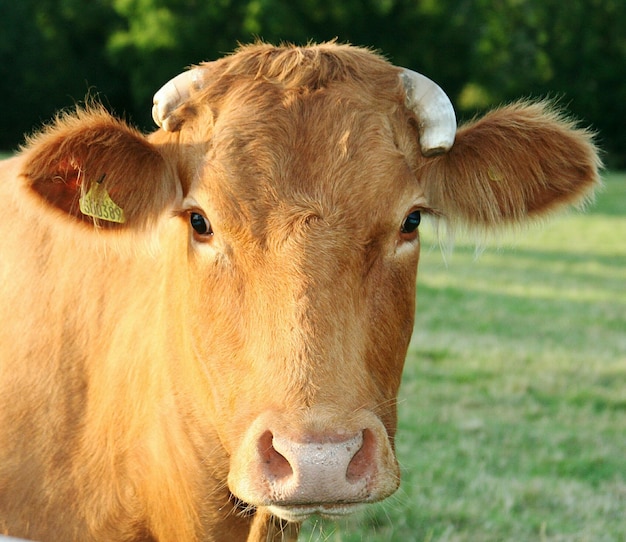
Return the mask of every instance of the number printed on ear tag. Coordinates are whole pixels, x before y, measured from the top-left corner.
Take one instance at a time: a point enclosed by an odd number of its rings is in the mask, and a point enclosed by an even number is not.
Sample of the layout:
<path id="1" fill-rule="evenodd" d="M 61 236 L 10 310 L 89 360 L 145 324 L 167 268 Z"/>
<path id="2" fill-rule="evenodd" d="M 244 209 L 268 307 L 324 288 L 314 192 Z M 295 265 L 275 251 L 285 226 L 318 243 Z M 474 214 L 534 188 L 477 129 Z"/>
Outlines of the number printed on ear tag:
<path id="1" fill-rule="evenodd" d="M 125 223 L 124 211 L 111 199 L 105 187 L 100 184 L 93 183 L 88 191 L 80 199 L 79 203 L 80 211 L 85 215 L 111 222 L 120 223 Z"/>

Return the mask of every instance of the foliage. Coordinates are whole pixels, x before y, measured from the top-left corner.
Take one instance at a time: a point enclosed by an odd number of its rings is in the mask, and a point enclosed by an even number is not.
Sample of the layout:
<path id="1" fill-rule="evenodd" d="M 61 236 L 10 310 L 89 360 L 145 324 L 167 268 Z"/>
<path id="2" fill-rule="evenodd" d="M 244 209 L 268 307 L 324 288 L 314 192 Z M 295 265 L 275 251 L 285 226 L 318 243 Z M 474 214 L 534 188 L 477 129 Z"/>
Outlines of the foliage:
<path id="1" fill-rule="evenodd" d="M 130 101 L 131 97 L 127 92 L 126 74 L 118 71 L 109 63 L 103 45 L 107 41 L 110 29 L 121 21 L 104 2 L 83 2 L 79 0 L 0 0 L 0 77 L 2 126 L 0 130 L 0 148 L 14 148 L 22 139 L 22 134 L 49 118 L 60 108 L 71 106 L 90 92 L 90 85 L 94 85 L 114 103 L 122 105 Z"/>
<path id="2" fill-rule="evenodd" d="M 335 38 L 379 49 L 395 63 L 424 72 L 443 85 L 464 117 L 504 100 L 533 95 L 556 97 L 578 117 L 600 130 L 602 142 L 613 165 L 626 165 L 626 134 L 621 121 L 626 115 L 626 87 L 622 70 L 626 63 L 626 4 L 621 0 L 407 0 L 303 0 L 295 3 L 289 0 L 119 0 L 0 0 L 0 86 L 2 91 L 0 147 L 15 147 L 24 133 L 51 116 L 55 110 L 82 100 L 89 91 L 101 93 L 115 110 L 129 114 L 139 125 L 149 128 L 151 95 L 170 77 L 191 64 L 230 53 L 240 42 L 248 42 L 258 37 L 271 42 L 294 42 L 321 41 Z"/>

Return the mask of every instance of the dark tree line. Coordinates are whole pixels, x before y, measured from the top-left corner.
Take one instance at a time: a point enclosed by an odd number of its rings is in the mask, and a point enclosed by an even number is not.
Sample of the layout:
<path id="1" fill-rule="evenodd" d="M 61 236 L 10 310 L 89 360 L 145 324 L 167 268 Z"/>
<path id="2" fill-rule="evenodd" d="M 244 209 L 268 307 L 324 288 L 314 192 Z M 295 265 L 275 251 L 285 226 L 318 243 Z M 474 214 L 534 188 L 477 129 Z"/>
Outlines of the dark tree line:
<path id="1" fill-rule="evenodd" d="M 302 43 L 332 39 L 377 48 L 395 63 L 421 71 L 439 82 L 453 100 L 460 117 L 468 117 L 489 106 L 521 97 L 552 97 L 575 116 L 598 131 L 607 162 L 613 167 L 626 167 L 626 9 L 624 0 L 367 0 L 113 0 L 0 0 L 0 110 L 2 117 L 0 148 L 14 149 L 27 133 L 60 110 L 96 94 L 114 112 L 128 117 L 142 128 L 150 129 L 151 95 L 170 77 L 192 63 L 215 58 L 257 38 L 276 43 L 283 41 Z"/>

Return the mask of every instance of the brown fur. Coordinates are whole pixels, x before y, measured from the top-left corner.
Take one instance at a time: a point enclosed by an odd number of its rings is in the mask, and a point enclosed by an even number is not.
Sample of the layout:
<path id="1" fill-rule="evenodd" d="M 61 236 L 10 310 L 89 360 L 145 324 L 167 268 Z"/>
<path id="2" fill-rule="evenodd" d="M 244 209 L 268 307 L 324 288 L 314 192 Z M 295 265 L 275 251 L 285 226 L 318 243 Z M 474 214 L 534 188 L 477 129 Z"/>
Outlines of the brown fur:
<path id="1" fill-rule="evenodd" d="M 415 208 L 483 228 L 524 221 L 585 198 L 597 180 L 598 157 L 589 136 L 540 104 L 518 104 L 500 109 L 459 130 L 456 144 L 447 155 L 428 159 L 420 155 L 415 115 L 405 110 L 397 69 L 366 50 L 330 44 L 300 49 L 256 45 L 209 65 L 213 82 L 176 111 L 181 131 L 143 136 L 95 106 L 60 117 L 0 168 L 0 301 L 0 532 L 43 540 L 177 540 L 294 540 L 298 527 L 281 524 L 261 506 L 244 511 L 229 495 L 228 483 L 240 476 L 233 468 L 246 463 L 246 432 L 260 414 L 274 416 L 291 435 L 358 428 L 360 412 L 366 411 L 384 426 L 392 451 L 396 420 L 395 401 L 413 321 L 418 239 L 399 233 L 403 218 Z M 83 217 L 77 204 L 81 193 L 98 180 L 129 217 L 123 226 Z M 196 242 L 187 221 L 189 210 L 206 213 L 216 234 L 206 242 Z"/>

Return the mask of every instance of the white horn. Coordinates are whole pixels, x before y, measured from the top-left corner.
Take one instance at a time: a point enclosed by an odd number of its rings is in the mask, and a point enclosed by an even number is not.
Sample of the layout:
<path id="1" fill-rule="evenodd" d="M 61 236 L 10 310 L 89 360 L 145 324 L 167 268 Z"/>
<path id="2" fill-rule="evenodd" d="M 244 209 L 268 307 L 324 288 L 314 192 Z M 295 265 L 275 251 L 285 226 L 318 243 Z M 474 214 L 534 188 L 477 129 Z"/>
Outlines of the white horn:
<path id="1" fill-rule="evenodd" d="M 171 115 L 181 104 L 189 98 L 192 90 L 200 90 L 205 83 L 206 73 L 202 68 L 193 68 L 178 75 L 165 84 L 155 94 L 153 98 L 152 117 L 156 124 L 167 131 L 177 131 L 180 126 L 180 119 L 171 118 Z"/>
<path id="2" fill-rule="evenodd" d="M 416 114 L 419 120 L 420 146 L 424 156 L 431 156 L 449 151 L 454 142 L 457 125 L 454 109 L 450 100 L 443 90 L 435 83 L 426 77 L 416 72 L 404 68 L 400 74 L 401 79 L 406 92 L 405 105 Z"/>

